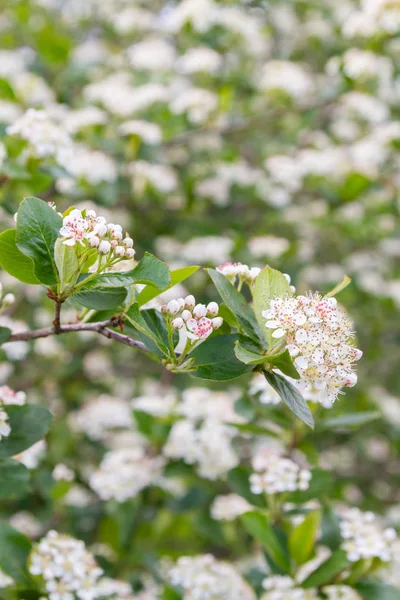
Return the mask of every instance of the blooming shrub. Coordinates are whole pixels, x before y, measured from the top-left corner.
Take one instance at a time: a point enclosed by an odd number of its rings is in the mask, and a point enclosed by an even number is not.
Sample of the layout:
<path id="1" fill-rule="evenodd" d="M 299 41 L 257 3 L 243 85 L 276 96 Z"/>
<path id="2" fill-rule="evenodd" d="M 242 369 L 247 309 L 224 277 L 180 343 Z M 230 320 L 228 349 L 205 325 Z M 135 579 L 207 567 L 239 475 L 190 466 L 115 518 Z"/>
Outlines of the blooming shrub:
<path id="1" fill-rule="evenodd" d="M 12 0 L 0 17 L 0 600 L 400 600 L 399 556 L 399 318 L 399 67 L 400 3 L 396 0 L 272 0 L 268 3 L 248 0 L 107 0 Z"/>

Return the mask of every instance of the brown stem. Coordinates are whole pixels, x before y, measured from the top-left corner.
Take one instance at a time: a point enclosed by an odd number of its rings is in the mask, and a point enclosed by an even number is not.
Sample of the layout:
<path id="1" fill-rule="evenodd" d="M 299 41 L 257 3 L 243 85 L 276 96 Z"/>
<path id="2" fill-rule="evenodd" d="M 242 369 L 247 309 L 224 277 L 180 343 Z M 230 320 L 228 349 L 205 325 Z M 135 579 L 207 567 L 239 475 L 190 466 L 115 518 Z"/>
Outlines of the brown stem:
<path id="1" fill-rule="evenodd" d="M 109 327 L 117 327 L 120 323 L 120 318 L 113 318 L 107 321 L 92 323 L 80 323 L 63 325 L 60 323 L 57 332 L 55 326 L 33 330 L 29 330 L 12 334 L 7 342 L 20 341 L 27 341 L 35 339 L 48 337 L 57 334 L 87 331 L 95 332 L 109 339 L 112 339 L 121 343 L 145 351 L 149 351 L 143 343 L 123 334 L 114 331 Z"/>
<path id="2" fill-rule="evenodd" d="M 55 300 L 55 314 L 53 322 L 54 330 L 54 334 L 59 334 L 61 329 L 61 321 L 60 317 L 61 313 L 61 305 L 62 303 L 57 300 Z"/>

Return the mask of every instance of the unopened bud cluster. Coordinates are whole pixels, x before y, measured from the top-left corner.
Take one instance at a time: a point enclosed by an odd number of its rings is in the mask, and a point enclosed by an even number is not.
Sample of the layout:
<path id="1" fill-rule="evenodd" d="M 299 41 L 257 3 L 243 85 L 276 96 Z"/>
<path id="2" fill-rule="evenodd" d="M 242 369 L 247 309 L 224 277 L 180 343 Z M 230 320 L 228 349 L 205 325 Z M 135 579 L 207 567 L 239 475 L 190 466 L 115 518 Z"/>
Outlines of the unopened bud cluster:
<path id="1" fill-rule="evenodd" d="M 180 298 L 172 300 L 167 304 L 161 307 L 162 313 L 171 319 L 171 325 L 176 330 L 185 329 L 188 339 L 195 340 L 204 340 L 211 334 L 213 330 L 218 329 L 223 324 L 223 319 L 218 316 L 219 308 L 217 302 L 210 302 L 207 306 L 203 304 L 197 304 L 193 295 L 189 295 L 185 298 Z"/>
<path id="2" fill-rule="evenodd" d="M 351 340 L 354 336 L 352 324 L 346 315 L 339 307 L 335 298 L 323 298 L 319 293 L 304 296 L 277 298 L 271 300 L 269 309 L 262 312 L 266 320 L 266 328 L 272 329 L 272 338 L 277 340 L 284 339 L 287 348 L 294 361 L 295 366 L 301 378 L 297 384 L 300 388 L 305 385 L 309 385 L 325 393 L 331 403 L 335 400 L 342 387 L 353 387 L 357 381 L 357 376 L 353 369 L 353 364 L 362 357 L 362 352 L 351 344 Z"/>
<path id="3" fill-rule="evenodd" d="M 98 216 L 94 210 L 81 211 L 77 209 L 73 209 L 63 220 L 63 225 L 60 231 L 60 236 L 64 239 L 63 243 L 69 246 L 73 246 L 77 244 L 91 248 L 97 249 L 99 255 L 117 259 L 132 259 L 136 253 L 133 247 L 133 241 L 128 234 L 123 235 L 123 231 L 120 225 L 107 222 L 104 216 Z"/>
<path id="4" fill-rule="evenodd" d="M 97 565 L 94 558 L 88 551 L 83 542 L 51 530 L 40 541 L 33 549 L 30 558 L 29 572 L 33 575 L 42 577 L 50 600 L 58 600 L 62 598 L 77 598 L 81 600 L 92 600 L 97 596 L 96 589 L 98 579 L 103 572 Z"/>
<path id="5" fill-rule="evenodd" d="M 249 284 L 252 284 L 261 272 L 261 269 L 257 267 L 249 267 L 248 265 L 238 262 L 236 263 L 228 262 L 224 264 L 217 267 L 216 270 L 220 273 L 226 277 L 234 284 L 235 284 L 237 276 L 239 278 L 239 282 L 245 282 Z"/>
<path id="6" fill-rule="evenodd" d="M 266 451 L 256 455 L 253 460 L 253 467 L 256 472 L 250 476 L 250 481 L 251 491 L 256 494 L 274 494 L 286 492 L 293 492 L 297 490 L 304 490 L 308 489 L 311 478 L 311 472 L 307 469 L 301 469 L 293 460 L 281 456 L 272 451 Z"/>

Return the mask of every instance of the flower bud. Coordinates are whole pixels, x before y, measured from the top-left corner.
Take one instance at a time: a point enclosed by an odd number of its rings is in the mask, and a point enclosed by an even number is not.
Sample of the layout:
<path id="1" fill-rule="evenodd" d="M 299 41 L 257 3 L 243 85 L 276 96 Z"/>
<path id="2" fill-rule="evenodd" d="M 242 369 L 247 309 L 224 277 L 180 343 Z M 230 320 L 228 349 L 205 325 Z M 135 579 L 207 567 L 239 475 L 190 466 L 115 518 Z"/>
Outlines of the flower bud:
<path id="1" fill-rule="evenodd" d="M 125 257 L 129 259 L 131 259 L 133 258 L 135 254 L 135 250 L 132 248 L 127 247 L 125 251 Z"/>
<path id="2" fill-rule="evenodd" d="M 190 310 L 194 308 L 195 306 L 195 299 L 193 295 L 188 295 L 185 299 L 185 307 Z"/>
<path id="3" fill-rule="evenodd" d="M 181 317 L 177 317 L 171 323 L 173 328 L 177 330 L 181 329 L 184 325 L 184 322 L 182 318 Z"/>
<path id="4" fill-rule="evenodd" d="M 99 246 L 100 242 L 99 238 L 95 235 L 92 235 L 88 240 L 89 246 L 93 248 L 97 248 Z"/>
<path id="5" fill-rule="evenodd" d="M 118 241 L 122 240 L 123 234 L 122 236 L 122 231 L 119 230 L 115 230 L 111 232 L 111 234 L 114 240 L 118 240 Z"/>
<path id="6" fill-rule="evenodd" d="M 193 315 L 198 318 L 201 318 L 206 316 L 207 314 L 207 309 L 205 305 L 203 304 L 197 304 L 194 309 L 193 311 Z"/>
<path id="7" fill-rule="evenodd" d="M 167 305 L 165 304 L 161 306 L 161 310 L 162 314 L 166 314 L 168 310 L 167 307 Z"/>
<path id="8" fill-rule="evenodd" d="M 98 248 L 98 252 L 101 254 L 105 255 L 109 253 L 111 249 L 111 243 L 106 240 L 102 240 L 99 245 Z"/>
<path id="9" fill-rule="evenodd" d="M 114 255 L 118 257 L 124 257 L 125 255 L 125 248 L 122 246 L 116 246 L 114 249 Z"/>
<path id="10" fill-rule="evenodd" d="M 129 237 L 126 237 L 122 242 L 123 245 L 128 248 L 132 248 L 133 246 L 133 239 Z"/>
<path id="11" fill-rule="evenodd" d="M 353 372 L 349 374 L 346 381 L 346 386 L 348 387 L 352 387 L 356 384 L 358 379 L 356 373 Z"/>
<path id="12" fill-rule="evenodd" d="M 103 223 L 97 223 L 94 228 L 93 233 L 99 236 L 99 237 L 103 237 L 107 232 L 107 225 Z"/>
<path id="13" fill-rule="evenodd" d="M 94 218 L 93 219 L 97 217 L 97 215 L 95 211 L 93 210 L 87 210 L 86 213 L 86 217 L 90 218 Z"/>
<path id="14" fill-rule="evenodd" d="M 222 317 L 216 317 L 211 320 L 211 321 L 213 329 L 217 329 L 222 326 L 223 322 L 223 321 Z"/>
<path id="15" fill-rule="evenodd" d="M 186 322 L 187 320 L 192 318 L 192 313 L 188 310 L 184 310 L 181 315 L 182 319 Z"/>
<path id="16" fill-rule="evenodd" d="M 219 307 L 217 303 L 215 302 L 210 302 L 207 306 L 207 314 L 208 316 L 212 316 L 214 317 L 218 315 Z"/>
<path id="17" fill-rule="evenodd" d="M 13 305 L 15 302 L 15 298 L 14 294 L 10 293 L 8 293 L 2 298 L 2 302 L 1 303 L 3 308 L 6 308 Z"/>
<path id="18" fill-rule="evenodd" d="M 167 305 L 167 313 L 170 315 L 174 315 L 178 313 L 180 309 L 180 308 L 179 304 L 177 300 L 171 300 Z"/>
<path id="19" fill-rule="evenodd" d="M 118 245 L 118 241 L 113 239 L 112 239 L 110 243 L 110 244 L 112 248 L 116 248 Z"/>
<path id="20" fill-rule="evenodd" d="M 185 300 L 182 298 L 178 298 L 177 301 L 179 305 L 179 309 L 181 310 L 184 309 L 185 305 Z"/>

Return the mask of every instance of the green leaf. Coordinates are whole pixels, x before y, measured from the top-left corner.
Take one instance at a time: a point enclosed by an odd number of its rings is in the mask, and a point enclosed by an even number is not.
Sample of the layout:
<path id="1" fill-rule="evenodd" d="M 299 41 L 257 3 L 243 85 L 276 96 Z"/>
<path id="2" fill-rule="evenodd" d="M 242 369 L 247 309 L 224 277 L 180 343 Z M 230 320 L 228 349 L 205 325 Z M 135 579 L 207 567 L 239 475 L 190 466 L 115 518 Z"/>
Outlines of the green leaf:
<path id="1" fill-rule="evenodd" d="M 10 229 L 0 233 L 0 266 L 11 275 L 22 282 L 30 284 L 39 284 L 40 282 L 36 276 L 34 270 L 34 262 L 19 250 L 16 244 L 17 229 Z"/>
<path id="2" fill-rule="evenodd" d="M 74 247 L 69 246 L 63 243 L 62 239 L 58 238 L 55 243 L 54 254 L 55 262 L 58 270 L 61 286 L 61 291 L 64 290 L 68 283 L 75 284 L 77 278 L 79 274 L 79 270 L 78 261 Z"/>
<path id="3" fill-rule="evenodd" d="M 272 330 L 265 328 L 266 318 L 262 316 L 262 312 L 269 309 L 271 299 L 278 297 L 283 297 L 287 295 L 292 295 L 289 283 L 281 272 L 266 266 L 256 278 L 253 293 L 253 306 L 256 318 L 262 333 L 270 345 L 272 345 Z"/>
<path id="4" fill-rule="evenodd" d="M 330 506 L 323 506 L 322 516 L 321 531 L 322 533 L 320 543 L 327 546 L 332 550 L 338 549 L 341 543 L 340 522 L 339 518 Z"/>
<path id="5" fill-rule="evenodd" d="M 312 477 L 308 489 L 304 490 L 298 490 L 294 492 L 290 492 L 290 501 L 297 504 L 303 504 L 309 500 L 317 498 L 321 498 L 325 496 L 329 497 L 335 486 L 335 480 L 331 472 L 320 469 L 312 469 Z"/>
<path id="6" fill-rule="evenodd" d="M 50 411 L 45 407 L 33 405 L 25 405 L 21 406 L 15 405 L 9 405 L 3 408 L 8 415 L 11 428 L 11 432 L 9 436 L 0 440 L 0 458 L 15 456 L 28 448 L 44 437 L 49 429 L 52 418 Z"/>
<path id="7" fill-rule="evenodd" d="M 12 332 L 11 331 L 9 328 L 0 326 L 0 345 L 6 343 L 10 337 Z"/>
<path id="8" fill-rule="evenodd" d="M 345 551 L 339 549 L 337 550 L 304 581 L 302 585 L 306 588 L 313 588 L 330 583 L 334 577 L 348 566 L 349 562 Z"/>
<path id="9" fill-rule="evenodd" d="M 145 253 L 144 256 L 134 269 L 125 272 L 104 274 L 100 275 L 88 283 L 87 290 L 96 287 L 109 288 L 127 286 L 140 283 L 153 286 L 160 290 L 169 286 L 170 280 L 170 273 L 167 265 L 149 253 Z"/>
<path id="10" fill-rule="evenodd" d="M 293 385 L 283 377 L 275 373 L 269 372 L 264 372 L 264 376 L 268 382 L 275 390 L 279 395 L 283 401 L 297 417 L 310 427 L 314 429 L 314 421 L 311 413 L 306 401 Z"/>
<path id="11" fill-rule="evenodd" d="M 145 311 L 140 311 L 139 307 L 137 303 L 134 303 L 129 309 L 126 314 L 126 317 L 133 327 L 142 333 L 156 344 L 159 349 L 166 355 L 170 354 L 169 353 L 168 349 L 162 338 L 158 328 L 153 325 L 150 325 L 144 316 Z"/>
<path id="12" fill-rule="evenodd" d="M 169 586 L 165 586 L 161 596 L 162 600 L 182 600 L 182 596 L 175 590 Z"/>
<path id="13" fill-rule="evenodd" d="M 380 582 L 365 581 L 361 581 L 355 585 L 356 590 L 358 591 L 365 600 L 400 600 L 400 589 L 394 587 L 390 585 Z"/>
<path id="14" fill-rule="evenodd" d="M 244 363 L 253 365 L 265 363 L 268 359 L 263 355 L 261 355 L 249 350 L 240 344 L 238 340 L 237 342 L 236 340 L 234 350 L 235 354 L 238 359 L 239 360 Z"/>
<path id="15" fill-rule="evenodd" d="M 73 298 L 80 304 L 90 309 L 99 310 L 104 310 L 117 308 L 123 304 L 127 295 L 127 291 L 125 287 L 117 287 L 115 288 L 98 288 L 86 291 L 85 289 L 73 295 Z"/>
<path id="16" fill-rule="evenodd" d="M 300 565 L 306 562 L 312 555 L 318 533 L 321 520 L 321 515 L 320 511 L 312 511 L 306 515 L 305 519 L 298 526 L 294 528 L 289 537 L 289 546 L 290 556 Z"/>
<path id="17" fill-rule="evenodd" d="M 268 505 L 263 495 L 254 494 L 251 492 L 249 480 L 252 472 L 250 468 L 239 466 L 229 471 L 227 475 L 227 479 L 232 490 L 247 500 L 251 504 L 257 507 L 264 508 Z"/>
<path id="18" fill-rule="evenodd" d="M 198 368 L 192 375 L 198 378 L 217 381 L 228 381 L 237 378 L 253 369 L 253 365 L 247 365 L 238 360 L 235 355 L 234 348 L 235 342 L 239 339 L 246 339 L 233 333 L 226 335 L 218 335 L 210 337 L 195 348 L 188 356 L 193 359 L 193 366 Z"/>
<path id="19" fill-rule="evenodd" d="M 339 293 L 348 286 L 351 282 L 351 278 L 346 275 L 345 274 L 341 282 L 336 285 L 332 290 L 325 295 L 325 297 L 331 297 L 336 295 Z"/>
<path id="20" fill-rule="evenodd" d="M 240 518 L 246 530 L 263 545 L 268 552 L 275 563 L 282 569 L 288 573 L 290 570 L 290 566 L 288 558 L 275 533 L 268 521 L 265 515 L 257 511 L 252 511 L 241 515 Z"/>
<path id="21" fill-rule="evenodd" d="M 224 304 L 220 304 L 219 309 L 218 316 L 222 317 L 225 323 L 228 323 L 231 327 L 240 328 L 240 324 L 238 320 L 232 310 Z"/>
<path id="22" fill-rule="evenodd" d="M 30 197 L 23 200 L 19 207 L 17 219 L 17 235 L 16 240 L 19 250 L 26 256 L 32 259 L 34 263 L 34 271 L 37 278 L 42 283 L 46 285 L 54 285 L 59 279 L 57 269 L 54 258 L 54 248 L 62 223 L 62 218 L 45 202 L 38 198 Z"/>
<path id="23" fill-rule="evenodd" d="M 182 268 L 170 272 L 170 283 L 164 288 L 160 290 L 152 285 L 148 285 L 138 294 L 137 298 L 137 302 L 140 307 L 146 304 L 150 301 L 169 289 L 185 280 L 196 272 L 197 272 L 200 267 L 198 266 L 190 266 Z"/>
<path id="24" fill-rule="evenodd" d="M 377 411 L 365 411 L 367 412 L 351 413 L 345 414 L 334 417 L 325 418 L 318 423 L 318 428 L 322 430 L 350 430 L 355 429 L 381 418 L 381 414 Z"/>
<path id="25" fill-rule="evenodd" d="M 263 338 L 254 313 L 245 297 L 242 295 L 226 277 L 217 271 L 212 269 L 207 269 L 208 272 L 216 288 L 226 306 L 231 309 L 246 334 L 254 340 L 259 342 Z"/>
<path id="26" fill-rule="evenodd" d="M 4 572 L 15 580 L 18 585 L 29 585 L 29 575 L 27 569 L 27 565 L 29 554 L 31 550 L 31 544 L 27 538 L 16 530 L 11 527 L 4 521 L 0 521 L 0 567 Z"/>
<path id="27" fill-rule="evenodd" d="M 296 369 L 294 365 L 291 357 L 287 349 L 285 351 L 276 356 L 268 358 L 268 363 L 272 365 L 286 375 L 294 379 L 300 379 L 300 376 Z"/>
<path id="28" fill-rule="evenodd" d="M 29 490 L 29 471 L 22 463 L 10 458 L 5 459 L 0 459 L 0 499 L 8 498 L 7 499 L 23 495 Z"/>

